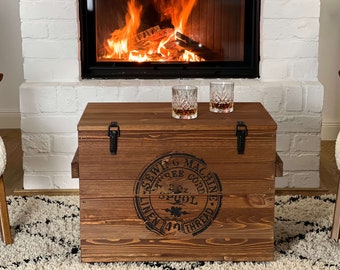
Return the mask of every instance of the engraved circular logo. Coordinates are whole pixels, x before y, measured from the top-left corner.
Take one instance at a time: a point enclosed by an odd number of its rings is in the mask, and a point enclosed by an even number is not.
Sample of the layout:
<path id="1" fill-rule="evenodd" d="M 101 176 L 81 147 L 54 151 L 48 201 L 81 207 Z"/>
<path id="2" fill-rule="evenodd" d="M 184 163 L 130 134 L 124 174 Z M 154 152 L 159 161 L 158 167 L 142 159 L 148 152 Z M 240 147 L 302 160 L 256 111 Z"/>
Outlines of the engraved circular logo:
<path id="1" fill-rule="evenodd" d="M 134 191 L 134 203 L 138 216 L 142 219 L 149 230 L 161 235 L 177 234 L 179 233 L 195 235 L 199 234 L 208 228 L 216 217 L 221 206 L 222 198 L 222 188 L 218 177 L 216 173 L 209 171 L 207 165 L 203 160 L 191 155 L 183 153 L 172 153 L 163 156 L 155 160 L 143 170 L 135 184 Z"/>

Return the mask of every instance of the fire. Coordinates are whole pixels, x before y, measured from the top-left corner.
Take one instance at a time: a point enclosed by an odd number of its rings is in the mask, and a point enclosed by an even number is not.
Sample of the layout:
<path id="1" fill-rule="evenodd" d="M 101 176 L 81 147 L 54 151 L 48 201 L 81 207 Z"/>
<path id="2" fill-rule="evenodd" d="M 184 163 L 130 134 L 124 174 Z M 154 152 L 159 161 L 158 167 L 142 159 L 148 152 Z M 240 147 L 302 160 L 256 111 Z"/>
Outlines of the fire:
<path id="1" fill-rule="evenodd" d="M 154 4 L 156 8 L 162 16 L 162 19 L 171 19 L 171 21 L 175 28 L 175 31 L 180 31 L 178 32 L 184 33 L 184 29 L 193 8 L 196 4 L 197 0 L 169 0 L 171 1 L 165 0 L 154 0 Z"/>
<path id="2" fill-rule="evenodd" d="M 177 37 L 177 33 L 187 38 L 183 34 L 192 10 L 196 4 L 197 0 L 153 0 L 154 6 L 157 11 L 161 16 L 161 21 L 167 20 L 171 21 L 172 27 L 165 28 L 161 29 L 158 25 L 141 32 L 137 32 L 140 26 L 143 13 L 143 7 L 137 3 L 137 0 L 129 0 L 127 12 L 125 15 L 125 26 L 112 32 L 110 36 L 104 44 L 105 52 L 102 59 L 112 59 L 122 61 L 145 62 L 150 61 L 205 61 L 193 52 L 188 50 L 183 42 L 181 43 Z"/>
<path id="3" fill-rule="evenodd" d="M 111 34 L 111 38 L 108 39 L 106 44 L 104 44 L 107 53 L 104 58 L 116 58 L 121 59 L 125 57 L 129 52 L 129 44 L 132 42 L 131 37 L 135 36 L 140 25 L 141 18 L 141 14 L 143 9 L 142 6 L 137 5 L 136 0 L 131 0 L 128 4 L 128 12 L 125 16 L 125 23 L 126 25 L 122 28 L 115 31 Z"/>

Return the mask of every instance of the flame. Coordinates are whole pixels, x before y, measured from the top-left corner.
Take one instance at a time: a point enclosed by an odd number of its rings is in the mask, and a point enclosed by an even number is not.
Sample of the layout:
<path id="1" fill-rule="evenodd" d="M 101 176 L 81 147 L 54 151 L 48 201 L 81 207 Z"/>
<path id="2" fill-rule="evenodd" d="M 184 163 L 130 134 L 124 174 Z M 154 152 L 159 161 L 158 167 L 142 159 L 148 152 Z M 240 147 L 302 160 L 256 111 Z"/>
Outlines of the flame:
<path id="1" fill-rule="evenodd" d="M 162 19 L 171 19 L 171 21 L 175 28 L 175 32 L 178 31 L 182 33 L 184 33 L 184 28 L 187 22 L 193 8 L 196 4 L 197 0 L 154 0 L 154 4 L 156 8 L 162 16 Z"/>
<path id="2" fill-rule="evenodd" d="M 135 50 L 129 53 L 129 59 L 130 61 L 139 62 L 144 62 L 148 60 L 148 56 L 146 54 L 142 54 L 139 52 Z"/>
<path id="3" fill-rule="evenodd" d="M 137 62 L 156 61 L 203 61 L 205 60 L 191 52 L 190 52 L 179 46 L 176 42 L 176 32 L 184 33 L 186 25 L 190 16 L 192 10 L 196 4 L 197 0 L 153 0 L 154 6 L 161 16 L 161 21 L 166 20 L 170 20 L 174 28 L 164 29 L 153 27 L 146 35 L 145 41 L 137 35 L 141 20 L 143 7 L 137 3 L 137 0 L 129 0 L 128 7 L 125 17 L 125 26 L 114 31 L 106 41 L 104 45 L 105 51 L 104 59 L 114 59 Z"/>
<path id="4" fill-rule="evenodd" d="M 142 6 L 137 5 L 136 0 L 130 0 L 128 4 L 128 11 L 125 17 L 125 26 L 122 28 L 115 31 L 111 34 L 111 38 L 108 39 L 106 44 L 104 44 L 107 53 L 104 58 L 114 58 L 118 57 L 118 59 L 122 59 L 125 55 L 129 53 L 129 45 L 132 41 L 131 37 L 135 36 L 140 25 L 141 15 L 143 8 Z"/>
<path id="5" fill-rule="evenodd" d="M 199 57 L 192 52 L 190 52 L 186 50 L 185 51 L 183 54 L 183 60 L 188 62 L 201 61 L 200 58 L 201 57 Z"/>

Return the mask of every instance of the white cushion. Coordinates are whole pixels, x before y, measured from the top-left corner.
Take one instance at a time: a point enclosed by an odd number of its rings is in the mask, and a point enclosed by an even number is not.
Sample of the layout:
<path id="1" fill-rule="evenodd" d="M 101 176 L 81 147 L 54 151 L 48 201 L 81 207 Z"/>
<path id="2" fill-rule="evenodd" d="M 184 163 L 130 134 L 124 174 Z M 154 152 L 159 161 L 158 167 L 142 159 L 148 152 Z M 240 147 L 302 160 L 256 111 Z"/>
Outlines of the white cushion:
<path id="1" fill-rule="evenodd" d="M 6 165 L 6 151 L 5 146 L 1 137 L 0 138 L 0 176 L 2 175 L 5 169 Z"/>
<path id="2" fill-rule="evenodd" d="M 339 131 L 336 141 L 335 149 L 335 153 L 336 163 L 338 168 L 340 171 L 340 133 Z"/>

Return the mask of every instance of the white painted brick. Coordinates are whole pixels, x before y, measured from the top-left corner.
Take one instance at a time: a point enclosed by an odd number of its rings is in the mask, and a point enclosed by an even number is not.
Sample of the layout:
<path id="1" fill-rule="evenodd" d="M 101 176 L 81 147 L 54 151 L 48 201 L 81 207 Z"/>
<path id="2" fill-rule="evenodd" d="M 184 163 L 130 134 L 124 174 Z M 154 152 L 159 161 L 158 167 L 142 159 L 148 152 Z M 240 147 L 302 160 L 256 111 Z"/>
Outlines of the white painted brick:
<path id="1" fill-rule="evenodd" d="M 37 171 L 44 172 L 66 172 L 71 170 L 70 164 L 71 164 L 73 156 L 69 155 L 35 155 L 33 156 L 25 156 L 25 161 L 23 165 L 25 171 L 34 172 L 39 172 Z"/>
<path id="2" fill-rule="evenodd" d="M 22 20 L 26 20 L 33 19 L 31 20 L 46 19 L 77 19 L 76 4 L 72 1 L 20 1 L 20 15 Z"/>
<path id="3" fill-rule="evenodd" d="M 193 85 L 194 86 L 199 87 L 203 84 L 205 85 L 207 83 L 211 81 L 210 79 L 209 81 L 198 78 L 182 78 L 181 80 L 180 78 L 179 84 Z M 214 79 L 217 80 L 224 80 L 220 78 L 218 79 Z"/>
<path id="4" fill-rule="evenodd" d="M 56 153 L 69 153 L 74 154 L 78 146 L 78 134 L 76 133 L 72 133 L 74 134 L 66 135 L 57 135 L 53 136 L 53 152 Z"/>
<path id="5" fill-rule="evenodd" d="M 137 97 L 139 92 L 138 89 L 140 82 L 139 80 L 126 80 L 121 82 L 119 86 L 119 94 L 117 102 L 118 101 L 126 102 L 130 101 L 135 102 L 139 101 L 135 98 Z"/>
<path id="6" fill-rule="evenodd" d="M 264 82 L 261 81 L 263 80 L 255 79 L 233 79 L 233 80 L 237 86 L 237 87 L 241 88 L 245 88 L 252 89 L 261 90 L 263 88 Z"/>
<path id="7" fill-rule="evenodd" d="M 56 112 L 57 110 L 57 87 L 52 85 L 53 86 L 48 87 L 48 86 L 43 87 L 45 88 L 37 89 L 38 93 L 38 97 L 39 97 L 37 101 L 39 106 L 40 112 L 45 113 L 49 113 Z"/>
<path id="8" fill-rule="evenodd" d="M 53 59 L 68 58 L 72 58 L 78 55 L 78 43 L 76 39 L 74 40 L 43 40 L 23 39 L 22 48 L 23 46 L 23 57 L 32 58 Z"/>
<path id="9" fill-rule="evenodd" d="M 23 188 L 26 189 L 51 189 L 53 188 L 52 177 L 49 175 L 42 175 L 25 172 L 23 182 Z"/>
<path id="10" fill-rule="evenodd" d="M 289 38 L 290 40 L 293 36 L 292 35 L 290 21 L 292 20 L 284 19 L 280 19 L 274 18 L 276 19 L 267 19 L 263 20 L 263 36 L 268 40 L 284 39 Z M 287 31 L 288 28 L 291 31 Z"/>
<path id="11" fill-rule="evenodd" d="M 278 124 L 278 132 L 282 133 L 285 132 L 314 132 L 316 133 L 320 132 L 321 126 L 321 115 L 317 116 L 299 116 L 301 115 L 295 116 L 278 116 L 274 115 L 275 120 Z"/>
<path id="12" fill-rule="evenodd" d="M 28 116 L 26 117 L 22 116 L 21 123 L 21 127 L 22 131 L 26 132 L 39 133 L 60 133 L 77 132 L 77 126 L 79 119 L 78 117 L 71 115 L 72 116 L 67 115 L 63 116 L 47 115 L 42 115 L 38 116 Z"/>
<path id="13" fill-rule="evenodd" d="M 160 101 L 159 98 L 159 91 L 153 88 L 145 86 L 140 86 L 138 90 L 138 93 L 135 100 L 140 101 L 156 102 Z M 169 101 L 170 103 L 170 100 Z"/>
<path id="14" fill-rule="evenodd" d="M 275 188 L 287 188 L 289 185 L 289 179 L 288 175 L 285 175 L 281 177 L 276 177 L 275 180 Z"/>
<path id="15" fill-rule="evenodd" d="M 55 176 L 51 177 L 50 175 L 42 174 L 30 174 L 26 173 L 24 177 L 24 189 L 29 189 L 27 190 L 34 189 L 78 189 L 79 187 L 79 179 L 72 179 L 70 173 L 68 174 L 56 174 Z"/>
<path id="16" fill-rule="evenodd" d="M 276 141 L 276 151 L 281 152 L 289 151 L 290 150 L 291 140 L 291 136 L 288 134 L 277 134 Z"/>
<path id="17" fill-rule="evenodd" d="M 276 59 L 266 59 L 262 61 L 261 70 L 261 79 L 267 81 L 274 81 L 286 79 L 288 78 L 289 62 L 288 60 Z"/>
<path id="18" fill-rule="evenodd" d="M 160 86 L 158 89 L 158 93 L 159 101 L 162 102 L 171 102 L 172 98 L 172 90 L 168 90 L 172 88 L 170 87 L 171 88 L 164 86 Z M 202 94 L 199 90 L 198 97 L 198 101 L 201 102 L 202 102 Z"/>
<path id="19" fill-rule="evenodd" d="M 52 186 L 53 184 L 53 189 L 79 189 L 79 180 L 78 178 L 74 179 L 71 178 L 71 173 L 67 173 L 69 174 L 55 174 L 54 178 L 53 176 Z"/>
<path id="20" fill-rule="evenodd" d="M 20 103 L 21 112 L 26 113 L 52 112 L 57 112 L 56 93 L 57 86 L 52 84 L 45 85 L 33 84 L 26 84 L 21 86 L 20 95 Z"/>
<path id="21" fill-rule="evenodd" d="M 183 80 L 179 79 L 171 79 L 167 80 L 151 80 L 154 81 L 156 88 L 157 86 L 158 85 L 164 89 L 165 86 L 167 89 L 171 89 L 171 87 L 175 85 L 184 84 Z M 144 84 L 142 80 L 141 83 L 142 86 Z M 149 84 L 149 81 L 148 82 Z"/>
<path id="22" fill-rule="evenodd" d="M 315 58 L 307 58 L 295 60 L 291 62 L 290 75 L 291 78 L 293 78 L 304 81 L 317 81 L 318 69 L 318 60 L 315 56 Z"/>
<path id="23" fill-rule="evenodd" d="M 262 49 L 264 59 L 271 58 L 279 59 L 282 58 L 294 58 L 292 59 L 301 58 L 314 58 L 318 57 L 318 41 L 298 40 L 265 40 L 263 43 L 263 51 Z"/>
<path id="24" fill-rule="evenodd" d="M 283 107 L 283 101 L 284 103 L 283 96 L 283 90 L 281 86 L 276 84 L 266 84 L 264 87 L 264 94 L 265 92 L 264 101 L 264 107 L 270 112 L 277 112 L 275 113 L 282 111 Z"/>
<path id="25" fill-rule="evenodd" d="M 78 86 L 75 86 L 76 92 L 77 90 L 78 104 L 78 112 L 82 113 L 84 110 L 88 102 L 96 102 L 98 101 L 97 96 L 97 91 L 98 85 L 84 85 L 82 84 Z"/>
<path id="26" fill-rule="evenodd" d="M 27 82 L 41 82 L 46 81 L 46 82 L 55 80 L 54 79 L 53 72 L 53 62 L 48 60 L 42 59 L 29 59 L 25 58 L 23 66 L 24 66 L 24 77 Z"/>
<path id="27" fill-rule="evenodd" d="M 240 102 L 258 102 L 263 103 L 264 95 L 264 93 L 262 89 L 250 87 L 240 86 L 234 94 L 235 101 Z"/>
<path id="28" fill-rule="evenodd" d="M 65 174 L 56 173 L 52 178 L 50 175 L 42 174 L 37 174 L 31 173 L 29 174 L 25 174 L 24 179 L 24 189 L 78 189 L 79 187 L 79 179 L 72 179 L 71 177 L 71 173 Z"/>
<path id="29" fill-rule="evenodd" d="M 57 108 L 59 112 L 63 112 L 67 113 L 76 112 L 78 108 L 77 103 L 77 93 L 74 87 L 62 87 L 57 90 Z"/>
<path id="30" fill-rule="evenodd" d="M 169 79 L 165 80 L 161 79 L 148 79 L 146 80 L 140 80 L 140 86 L 143 87 L 157 88 L 162 87 L 162 89 L 166 89 L 165 88 L 171 91 L 172 87 L 173 86 L 175 85 L 188 83 L 189 84 L 193 84 L 197 86 L 199 86 L 199 84 L 190 82 L 184 82 L 178 79 Z"/>
<path id="31" fill-rule="evenodd" d="M 38 58 L 30 59 L 26 58 L 24 62 L 24 77 L 27 82 L 62 82 L 79 81 L 79 63 L 78 59 L 36 59 Z"/>
<path id="32" fill-rule="evenodd" d="M 80 77 L 80 68 L 79 61 L 76 55 L 76 58 L 72 59 L 58 59 L 54 62 L 50 63 L 54 66 L 50 67 L 52 68 L 52 75 L 53 77 L 51 81 L 68 82 L 78 82 Z"/>
<path id="33" fill-rule="evenodd" d="M 139 93 L 137 97 L 135 98 L 139 101 L 143 101 L 144 100 L 152 102 L 158 102 L 162 101 L 167 102 L 171 102 L 171 100 L 172 86 L 180 84 L 189 84 L 194 85 L 198 87 L 198 100 L 202 91 L 199 86 L 199 83 L 194 82 L 197 80 L 188 81 L 170 80 L 169 80 L 141 80 L 139 86 Z"/>
<path id="34" fill-rule="evenodd" d="M 319 32 L 319 20 L 316 18 L 303 18 L 299 19 L 267 19 L 263 21 L 263 29 L 265 38 L 269 40 L 272 39 L 274 40 L 279 39 L 291 39 L 295 38 L 313 40 L 317 40 Z"/>
<path id="35" fill-rule="evenodd" d="M 288 84 L 284 87 L 286 87 L 286 111 L 291 112 L 295 112 L 293 111 L 300 112 L 303 110 L 303 90 L 302 86 L 294 84 Z"/>
<path id="36" fill-rule="evenodd" d="M 70 21 L 55 21 L 49 22 L 48 26 L 49 36 L 50 39 L 69 39 L 76 40 L 78 37 L 78 27 L 76 22 L 72 20 Z"/>
<path id="37" fill-rule="evenodd" d="M 290 187 L 293 188 L 319 188 L 320 186 L 320 180 L 319 182 L 320 176 L 318 171 L 309 171 L 307 172 L 301 173 L 297 173 L 293 175 L 291 180 Z"/>
<path id="38" fill-rule="evenodd" d="M 320 152 L 320 149 L 321 139 L 320 135 L 306 134 L 302 134 L 304 135 L 299 134 L 294 137 L 294 141 L 293 145 L 294 151 L 302 151 L 309 152 L 313 151 L 316 152 Z"/>
<path id="39" fill-rule="evenodd" d="M 210 100 L 210 84 L 206 84 L 208 85 L 202 85 L 197 89 L 199 89 L 198 94 L 198 102 L 209 102 Z M 235 97 L 236 93 L 238 89 L 237 84 L 234 84 L 234 100 L 236 100 Z M 168 93 L 170 94 L 170 99 L 167 100 L 171 100 L 172 99 L 171 94 L 172 93 Z M 171 92 L 169 91 L 167 90 L 167 92 Z"/>
<path id="40" fill-rule="evenodd" d="M 35 98 L 37 92 L 33 86 L 26 84 L 22 84 L 19 89 L 19 93 L 20 99 L 19 97 L 20 103 L 20 112 L 24 114 L 31 113 L 38 113 L 40 112 L 39 105 Z"/>
<path id="41" fill-rule="evenodd" d="M 320 10 L 320 4 L 318 0 L 267 0 L 264 2 L 263 13 L 263 18 L 287 18 L 291 19 L 300 18 L 319 18 Z"/>
<path id="42" fill-rule="evenodd" d="M 122 89 L 127 90 L 131 89 L 133 90 L 137 88 L 141 85 L 142 80 L 138 79 L 121 79 L 120 81 L 119 79 L 119 84 L 118 86 Z"/>
<path id="43" fill-rule="evenodd" d="M 322 112 L 323 103 L 324 95 L 324 91 L 323 87 L 320 83 L 316 82 L 316 83 L 306 85 L 307 102 L 306 106 L 306 110 L 311 112 L 320 113 Z"/>
<path id="44" fill-rule="evenodd" d="M 21 25 L 22 38 L 24 39 L 27 38 L 39 39 L 48 38 L 49 34 L 48 27 L 47 23 L 44 21 L 23 21 Z"/>
<path id="45" fill-rule="evenodd" d="M 320 159 L 319 154 L 315 153 L 310 153 L 312 154 L 304 154 L 285 156 L 287 155 L 282 155 L 280 156 L 283 162 L 283 166 L 284 170 L 291 171 L 301 171 L 306 170 L 304 171 L 312 170 L 310 171 L 318 170 L 319 168 L 319 163 Z"/>
<path id="46" fill-rule="evenodd" d="M 116 102 L 120 100 L 120 91 L 118 86 L 108 86 L 106 87 L 101 87 L 97 89 L 97 100 L 103 102 Z M 129 91 L 128 89 L 127 91 Z"/>
<path id="47" fill-rule="evenodd" d="M 121 79 L 117 79 L 113 80 L 86 80 L 82 81 L 82 85 L 77 84 L 83 88 L 86 87 L 104 87 L 115 88 L 120 86 L 121 84 L 122 83 L 126 81 L 127 80 Z M 137 80 L 138 82 L 141 80 Z M 139 83 L 138 84 L 139 86 Z"/>
<path id="48" fill-rule="evenodd" d="M 36 153 L 49 153 L 51 150 L 50 136 L 46 134 L 28 134 L 24 133 L 23 135 L 22 133 L 22 149 L 25 153 L 26 154 L 30 155 Z"/>
<path id="49" fill-rule="evenodd" d="M 295 20 L 291 20 L 289 21 L 293 24 L 291 29 L 293 33 L 292 34 L 296 37 L 300 39 L 314 40 L 318 40 L 319 38 L 319 29 L 320 25 L 318 16 L 314 18 L 306 18 Z M 289 31 L 288 28 L 287 31 Z"/>

